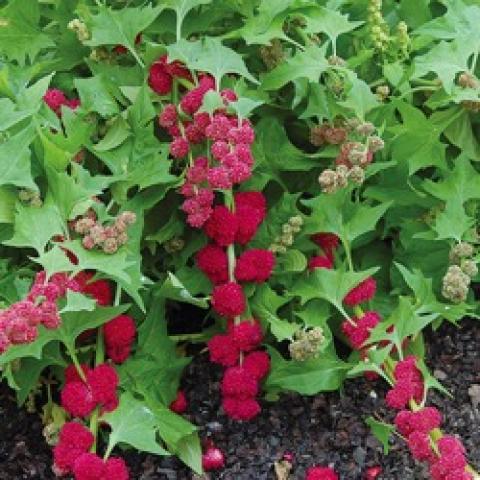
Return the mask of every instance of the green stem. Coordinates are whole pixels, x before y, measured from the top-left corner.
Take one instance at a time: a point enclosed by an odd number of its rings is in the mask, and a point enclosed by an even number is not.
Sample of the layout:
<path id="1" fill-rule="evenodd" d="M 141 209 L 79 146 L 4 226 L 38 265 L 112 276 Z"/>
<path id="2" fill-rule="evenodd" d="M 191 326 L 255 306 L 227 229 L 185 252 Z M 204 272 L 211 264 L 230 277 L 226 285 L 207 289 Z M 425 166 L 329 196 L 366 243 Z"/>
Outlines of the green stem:
<path id="1" fill-rule="evenodd" d="M 67 351 L 72 360 L 73 363 L 79 375 L 83 382 L 86 382 L 86 377 L 84 372 L 81 366 L 76 353 L 75 348 L 70 345 L 67 345 Z"/>
<path id="2" fill-rule="evenodd" d="M 354 269 L 352 257 L 350 246 L 348 242 L 344 241 L 343 244 L 345 252 L 347 259 L 348 266 L 350 271 L 354 273 Z"/>

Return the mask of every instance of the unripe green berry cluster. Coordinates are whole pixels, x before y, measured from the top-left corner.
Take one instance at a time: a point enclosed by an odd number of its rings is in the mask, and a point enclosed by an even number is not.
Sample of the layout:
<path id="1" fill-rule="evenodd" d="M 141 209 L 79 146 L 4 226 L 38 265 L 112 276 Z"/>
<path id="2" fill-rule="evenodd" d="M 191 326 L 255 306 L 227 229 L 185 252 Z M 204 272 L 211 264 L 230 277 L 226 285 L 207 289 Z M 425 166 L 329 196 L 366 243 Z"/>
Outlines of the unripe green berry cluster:
<path id="1" fill-rule="evenodd" d="M 286 253 L 287 249 L 293 244 L 294 240 L 295 234 L 299 233 L 303 225 L 303 218 L 297 214 L 296 216 L 290 217 L 288 221 L 282 225 L 282 231 L 281 235 L 277 236 L 274 241 L 269 248 L 273 253 L 277 254 L 281 254 Z"/>
<path id="2" fill-rule="evenodd" d="M 289 351 L 292 359 L 298 361 L 305 361 L 313 358 L 317 358 L 319 354 L 319 349 L 325 340 L 322 327 L 315 327 L 308 330 L 300 330 L 296 333 L 293 341 L 289 345 Z"/>

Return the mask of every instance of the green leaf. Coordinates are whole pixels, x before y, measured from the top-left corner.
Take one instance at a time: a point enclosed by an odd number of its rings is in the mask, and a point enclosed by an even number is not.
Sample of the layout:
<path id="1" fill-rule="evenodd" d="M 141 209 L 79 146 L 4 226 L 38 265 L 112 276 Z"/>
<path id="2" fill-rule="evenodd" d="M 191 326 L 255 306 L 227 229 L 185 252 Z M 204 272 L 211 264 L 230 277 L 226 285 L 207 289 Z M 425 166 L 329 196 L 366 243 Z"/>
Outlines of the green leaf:
<path id="1" fill-rule="evenodd" d="M 424 76 L 433 71 L 442 82 L 442 85 L 447 93 L 451 93 L 454 86 L 457 73 L 469 70 L 468 59 L 476 50 L 472 43 L 458 40 L 449 42 L 441 41 L 427 52 L 423 55 L 415 58 L 415 63 L 414 78 L 419 78 Z"/>
<path id="2" fill-rule="evenodd" d="M 26 3 L 22 0 L 12 0 L 7 2 L 7 6 L 0 10 L 0 19 L 2 23 L 0 27 L 0 43 L 2 46 L 2 52 L 11 60 L 16 60 L 20 65 L 24 65 L 27 58 L 32 62 L 41 50 L 55 45 L 49 36 L 43 32 L 39 25 L 40 21 L 40 8 L 39 3 L 35 1 Z"/>
<path id="3" fill-rule="evenodd" d="M 423 188 L 429 193 L 437 198 L 446 202 L 456 200 L 463 205 L 468 200 L 480 198 L 480 176 L 471 163 L 465 156 L 461 156 L 455 160 L 453 170 L 443 172 L 443 180 L 435 182 L 427 179 L 422 184 Z"/>
<path id="4" fill-rule="evenodd" d="M 395 430 L 395 426 L 375 419 L 372 417 L 368 417 L 365 421 L 370 428 L 373 434 L 380 442 L 383 446 L 384 455 L 388 454 L 390 448 L 389 441 L 392 435 Z"/>
<path id="5" fill-rule="evenodd" d="M 196 57 L 188 66 L 193 69 L 207 72 L 212 74 L 216 80 L 216 84 L 220 85 L 223 77 L 229 73 L 234 73 L 242 76 L 254 83 L 259 83 L 248 71 L 240 54 L 229 48 L 224 46 L 218 38 L 206 37 L 201 42 L 201 54 Z"/>
<path id="6" fill-rule="evenodd" d="M 362 235 L 374 229 L 376 225 L 391 205 L 393 202 L 386 202 L 374 207 L 352 201 L 350 193 L 346 188 L 333 194 L 326 195 L 322 194 L 310 200 L 303 201 L 303 203 L 313 211 L 306 221 L 306 229 L 308 233 L 325 232 L 329 232 L 337 234 L 341 239 L 344 244 L 348 245 L 358 238 Z"/>
<path id="7" fill-rule="evenodd" d="M 95 300 L 80 293 L 68 290 L 66 296 L 66 303 L 64 307 L 60 311 L 61 314 L 68 312 L 91 311 L 95 310 L 96 302 Z"/>
<path id="8" fill-rule="evenodd" d="M 477 138 L 473 130 L 471 118 L 468 111 L 461 107 L 453 107 L 462 109 L 460 116 L 455 115 L 456 118 L 451 123 L 444 131 L 444 134 L 451 143 L 461 149 L 465 155 L 476 161 L 480 161 L 480 146 Z M 452 108 L 452 114 L 454 114 L 454 110 Z"/>
<path id="9" fill-rule="evenodd" d="M 30 247 L 35 249 L 39 254 L 43 253 L 46 246 L 51 239 L 57 235 L 63 235 L 65 227 L 57 209 L 51 202 L 45 202 L 41 207 L 25 206 L 20 203 L 17 203 L 14 225 L 14 236 L 3 244 L 16 247 Z"/>
<path id="10" fill-rule="evenodd" d="M 278 389 L 297 392 L 303 395 L 314 395 L 320 392 L 330 391 L 334 391 L 340 388 L 345 378 L 350 365 L 331 355 L 322 355 L 315 359 L 300 362 L 285 360 L 274 348 L 269 348 L 269 352 L 271 357 L 271 371 L 265 383 L 265 389 Z"/>
<path id="11" fill-rule="evenodd" d="M 25 403 L 30 393 L 37 387 L 40 375 L 44 369 L 50 366 L 59 366 L 64 367 L 67 365 L 60 351 L 60 342 L 50 342 L 43 351 L 41 359 L 31 358 L 26 358 L 22 359 L 19 370 L 13 373 L 14 379 L 18 389 L 16 392 L 17 403 L 20 407 Z"/>
<path id="12" fill-rule="evenodd" d="M 256 109 L 256 108 L 264 103 L 264 102 L 260 100 L 256 100 L 244 97 L 240 97 L 238 100 L 229 104 L 229 108 L 232 108 L 236 112 L 239 117 L 244 118 L 248 118 L 252 111 Z"/>
<path id="13" fill-rule="evenodd" d="M 182 417 L 174 413 L 164 406 L 157 403 L 155 406 L 151 405 L 157 421 L 159 433 L 162 439 L 166 444 L 170 452 L 178 456 L 186 465 L 199 474 L 202 472 L 202 464 L 201 459 L 202 455 L 202 451 L 199 438 L 196 427 Z"/>
<path id="14" fill-rule="evenodd" d="M 279 256 L 277 260 L 277 264 L 275 273 L 280 274 L 295 272 L 304 272 L 307 266 L 307 261 L 306 257 L 303 253 L 298 250 L 289 248 L 286 253 Z"/>
<path id="15" fill-rule="evenodd" d="M 288 59 L 270 72 L 263 76 L 261 85 L 264 90 L 275 90 L 280 88 L 286 84 L 300 78 L 305 78 L 314 83 L 318 82 L 321 74 L 327 70 L 329 66 L 326 56 L 327 45 L 325 43 L 322 47 L 312 46 L 308 47 L 303 51 L 297 51 L 294 57 Z"/>
<path id="16" fill-rule="evenodd" d="M 461 241 L 465 233 L 469 231 L 474 225 L 474 219 L 468 216 L 466 213 L 462 203 L 459 198 L 453 198 L 447 202 L 445 209 L 437 214 L 433 228 L 437 234 L 437 240 L 454 239 L 458 242 Z"/>
<path id="17" fill-rule="evenodd" d="M 363 21 L 351 21 L 348 19 L 348 15 L 344 15 L 337 11 L 320 6 L 313 8 L 308 8 L 306 12 L 302 15 L 306 22 L 306 25 L 304 29 L 306 33 L 314 34 L 319 33 L 324 33 L 328 36 L 332 43 L 335 56 L 337 38 L 342 34 L 352 31 L 364 23 Z"/>
<path id="18" fill-rule="evenodd" d="M 176 276 L 170 272 L 168 272 L 168 276 L 158 292 L 159 295 L 165 298 L 172 299 L 182 302 L 191 304 L 197 306 L 201 308 L 208 308 L 209 306 L 208 297 L 199 298 L 192 296 L 190 293 Z"/>
<path id="19" fill-rule="evenodd" d="M 182 27 L 184 20 L 188 13 L 193 9 L 199 6 L 209 4 L 213 0 L 165 0 L 162 2 L 165 8 L 173 9 L 176 13 L 177 19 L 177 25 L 176 29 L 177 37 L 177 41 L 180 40 Z"/>
<path id="20" fill-rule="evenodd" d="M 281 319 L 277 315 L 278 309 L 290 301 L 289 299 L 279 295 L 266 284 L 262 284 L 255 290 L 255 294 L 249 301 L 251 309 L 254 315 L 266 322 L 268 322 L 272 333 L 278 341 L 282 341 L 286 339 L 292 339 L 295 332 L 299 330 L 300 326 L 296 323 Z"/>
<path id="21" fill-rule="evenodd" d="M 74 80 L 75 87 L 78 91 L 81 101 L 82 108 L 87 111 L 91 111 L 99 113 L 102 117 L 109 117 L 118 113 L 119 111 L 117 103 L 106 80 L 101 75 L 89 78 L 78 78 Z"/>
<path id="22" fill-rule="evenodd" d="M 158 426 L 156 416 L 143 402 L 134 398 L 131 393 L 125 392 L 120 397 L 119 406 L 112 412 L 103 415 L 101 419 L 107 423 L 111 428 L 107 449 L 110 453 L 117 444 L 126 444 L 131 446 L 138 450 L 159 455 L 170 455 L 158 442 L 157 437 Z"/>
<path id="23" fill-rule="evenodd" d="M 17 200 L 17 196 L 12 189 L 5 187 L 0 187 L 0 223 L 13 223 L 14 219 L 15 204 Z"/>
<path id="24" fill-rule="evenodd" d="M 331 269 L 316 269 L 307 276 L 298 280 L 292 289 L 292 294 L 300 296 L 302 305 L 311 300 L 321 298 L 327 301 L 333 305 L 346 316 L 343 306 L 343 299 L 350 290 L 367 278 L 373 275 L 381 267 L 374 267 L 362 272 L 348 272 L 341 269 L 329 270 Z"/>
<path id="25" fill-rule="evenodd" d="M 131 134 L 129 126 L 127 122 L 119 115 L 112 124 L 105 135 L 102 140 L 95 144 L 94 148 L 98 151 L 106 151 L 111 150 L 117 147 L 123 143 Z"/>
<path id="26" fill-rule="evenodd" d="M 30 162 L 31 154 L 29 147 L 35 136 L 33 128 L 26 128 L 14 135 L 4 142 L 0 144 L 0 185 L 14 185 L 18 187 L 23 187 L 34 190 L 38 190 L 38 186 L 33 182 Z"/>
<path id="27" fill-rule="evenodd" d="M 135 49 L 135 39 L 137 34 L 145 30 L 158 16 L 165 7 L 162 5 L 155 7 L 148 5 L 142 7 L 128 8 L 123 8 L 115 10 L 101 4 L 98 7 L 98 13 L 90 17 L 88 24 L 91 35 L 90 39 L 84 43 L 89 46 L 94 47 L 104 45 L 121 45 L 128 49 L 142 67 L 143 63 L 139 57 Z"/>
<path id="28" fill-rule="evenodd" d="M 351 110 L 355 113 L 358 118 L 364 119 L 366 114 L 376 107 L 380 105 L 380 104 L 377 98 L 372 92 L 367 83 L 357 77 L 355 73 L 347 69 L 346 75 L 350 85 L 346 95 L 346 100 L 339 102 L 339 105 Z"/>

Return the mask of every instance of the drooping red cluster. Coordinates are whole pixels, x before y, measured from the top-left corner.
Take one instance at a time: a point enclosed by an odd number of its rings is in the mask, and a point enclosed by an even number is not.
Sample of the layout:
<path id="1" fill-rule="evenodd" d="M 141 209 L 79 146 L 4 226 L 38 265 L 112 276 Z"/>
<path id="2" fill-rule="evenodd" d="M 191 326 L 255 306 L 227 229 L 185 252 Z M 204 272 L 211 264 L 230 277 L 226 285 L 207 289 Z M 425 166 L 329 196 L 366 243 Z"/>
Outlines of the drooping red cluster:
<path id="1" fill-rule="evenodd" d="M 148 82 L 153 91 L 154 91 L 160 95 L 166 95 L 170 93 L 172 89 L 174 78 L 183 78 L 191 81 L 191 77 L 190 73 L 181 62 L 177 61 L 171 62 L 168 61 L 167 55 L 162 55 L 157 61 L 152 64 L 150 68 Z"/>
<path id="2" fill-rule="evenodd" d="M 349 341 L 353 349 L 360 350 L 369 337 L 371 332 L 381 320 L 379 314 L 374 311 L 367 311 L 360 317 L 353 317 L 351 322 L 347 320 L 342 323 L 342 331 Z"/>
<path id="3" fill-rule="evenodd" d="M 465 449 L 459 440 L 454 437 L 448 436 L 441 437 L 436 444 L 436 452 L 433 447 L 434 441 L 431 435 L 432 431 L 439 428 L 442 422 L 442 417 L 439 411 L 433 407 L 425 407 L 416 411 L 403 410 L 398 413 L 395 419 L 395 424 L 399 432 L 407 439 L 407 443 L 412 455 L 416 460 L 429 462 L 430 466 L 430 472 L 433 480 L 452 480 L 456 479 L 467 480 L 472 479 L 471 473 L 466 472 L 467 462 L 465 456 Z"/>
<path id="4" fill-rule="evenodd" d="M 78 373 L 71 368 L 67 369 L 65 377 L 65 385 L 61 392 L 61 403 L 64 409 L 74 417 L 84 418 L 89 416 L 97 406 L 101 407 L 103 411 L 114 411 L 118 405 L 117 389 L 119 381 L 118 375 L 113 367 L 107 364 L 101 364 L 92 369 L 84 366 L 85 382 Z"/>
<path id="5" fill-rule="evenodd" d="M 54 89 L 48 89 L 43 97 L 45 104 L 61 118 L 61 107 L 64 106 L 74 110 L 80 106 L 80 101 L 77 99 L 68 99 L 62 91 L 58 89 L 52 88 Z"/>
<path id="6" fill-rule="evenodd" d="M 181 389 L 177 393 L 177 397 L 171 402 L 169 407 L 171 411 L 172 411 L 178 414 L 182 414 L 186 411 L 188 407 L 188 403 L 185 394 Z"/>
<path id="7" fill-rule="evenodd" d="M 4 352 L 12 345 L 31 343 L 38 337 L 38 327 L 42 325 L 50 330 L 60 327 L 61 320 L 56 303 L 58 299 L 66 295 L 67 290 L 79 291 L 80 287 L 76 281 L 69 278 L 66 274 L 58 273 L 47 279 L 46 273 L 42 270 L 36 276 L 29 293 L 25 299 L 15 303 L 0 312 L 0 353 Z"/>
<path id="8" fill-rule="evenodd" d="M 263 339 L 263 332 L 258 321 L 252 319 L 243 321 L 237 324 L 232 323 L 229 327 L 227 334 L 214 336 L 208 343 L 211 361 L 227 367 L 225 371 L 221 386 L 223 398 L 223 407 L 228 416 L 236 420 L 250 420 L 260 413 L 261 407 L 256 399 L 259 389 L 259 382 L 268 374 L 270 367 L 270 360 L 268 354 L 261 350 L 257 350 Z"/>
<path id="9" fill-rule="evenodd" d="M 198 267 L 210 280 L 214 285 L 226 283 L 228 280 L 228 261 L 226 252 L 223 248 L 215 244 L 208 244 L 197 252 L 195 259 Z"/>
<path id="10" fill-rule="evenodd" d="M 73 472 L 75 461 L 83 454 L 89 451 L 94 442 L 94 437 L 90 430 L 81 424 L 76 422 L 68 422 L 63 425 L 59 435 L 59 440 L 53 451 L 54 464 L 53 467 L 55 474 L 59 476 L 66 475 Z"/>
<path id="11" fill-rule="evenodd" d="M 106 323 L 103 328 L 104 334 L 104 339 L 107 355 L 117 364 L 123 363 L 130 355 L 132 345 L 134 341 L 136 333 L 136 325 L 134 319 L 127 315 L 121 315 Z"/>
<path id="12" fill-rule="evenodd" d="M 126 480 L 130 479 L 128 469 L 123 459 L 114 457 L 110 457 L 105 461 L 100 457 L 94 453 L 83 453 L 74 463 L 73 471 L 75 480 Z"/>
<path id="13" fill-rule="evenodd" d="M 387 405 L 391 408 L 399 410 L 403 409 L 411 400 L 415 400 L 418 404 L 422 401 L 424 393 L 424 386 L 422 373 L 416 366 L 417 359 L 413 356 L 409 356 L 397 363 L 394 370 L 394 376 L 395 382 L 394 386 L 387 394 L 386 399 Z"/>
<path id="14" fill-rule="evenodd" d="M 339 478 L 335 471 L 331 468 L 327 467 L 312 467 L 307 470 L 305 480 L 339 480 Z"/>
<path id="15" fill-rule="evenodd" d="M 345 297 L 343 301 L 347 306 L 353 307 L 360 304 L 368 301 L 372 299 L 376 292 L 376 281 L 371 277 L 369 277 L 351 290 Z"/>
<path id="16" fill-rule="evenodd" d="M 430 472 L 433 480 L 473 480 L 473 475 L 466 471 L 467 463 L 465 455 L 466 454 L 465 449 L 461 442 L 456 438 L 452 436 L 443 436 L 437 443 L 437 447 L 440 455 L 431 463 Z"/>

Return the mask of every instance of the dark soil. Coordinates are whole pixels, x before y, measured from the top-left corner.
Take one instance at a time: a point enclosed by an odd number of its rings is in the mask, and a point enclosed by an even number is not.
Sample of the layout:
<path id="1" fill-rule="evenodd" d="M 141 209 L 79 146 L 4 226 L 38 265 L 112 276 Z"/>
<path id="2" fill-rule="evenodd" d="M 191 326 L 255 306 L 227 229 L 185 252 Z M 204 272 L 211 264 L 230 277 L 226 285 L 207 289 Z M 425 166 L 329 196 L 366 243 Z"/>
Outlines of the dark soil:
<path id="1" fill-rule="evenodd" d="M 287 451 L 295 454 L 295 465 L 292 478 L 303 479 L 306 467 L 316 464 L 329 464 L 335 467 L 343 480 L 361 480 L 367 467 L 380 465 L 384 471 L 378 480 L 420 480 L 428 478 L 424 468 L 413 461 L 401 441 L 394 440 L 389 456 L 384 456 L 380 444 L 369 433 L 363 419 L 375 412 L 383 418 L 392 419 L 382 403 L 385 391 L 382 382 L 370 383 L 362 379 L 347 382 L 343 393 L 322 394 L 308 398 L 287 394 L 274 404 L 264 403 L 263 413 L 253 422 L 242 424 L 229 421 L 220 409 L 218 384 L 221 371 L 212 367 L 204 355 L 199 355 L 186 371 L 183 385 L 190 403 L 190 419 L 200 427 L 202 438 L 210 437 L 226 453 L 227 467 L 219 473 L 208 475 L 210 479 L 249 480 L 275 479 L 273 464 Z M 480 322 L 466 319 L 459 329 L 446 324 L 437 332 L 428 334 L 428 364 L 439 379 L 454 394 L 453 399 L 433 392 L 430 397 L 430 403 L 439 407 L 446 417 L 444 424 L 445 431 L 461 435 L 468 452 L 470 463 L 480 468 L 480 416 L 478 405 L 474 407 L 468 391 L 472 385 L 480 385 Z M 0 389 L 0 480 L 43 479 L 55 479 L 50 469 L 51 453 L 42 436 L 42 426 L 38 417 L 17 409 L 6 388 Z M 133 480 L 167 479 L 172 480 L 196 478 L 173 457 L 162 458 L 130 452 L 124 455 L 130 466 Z"/>

